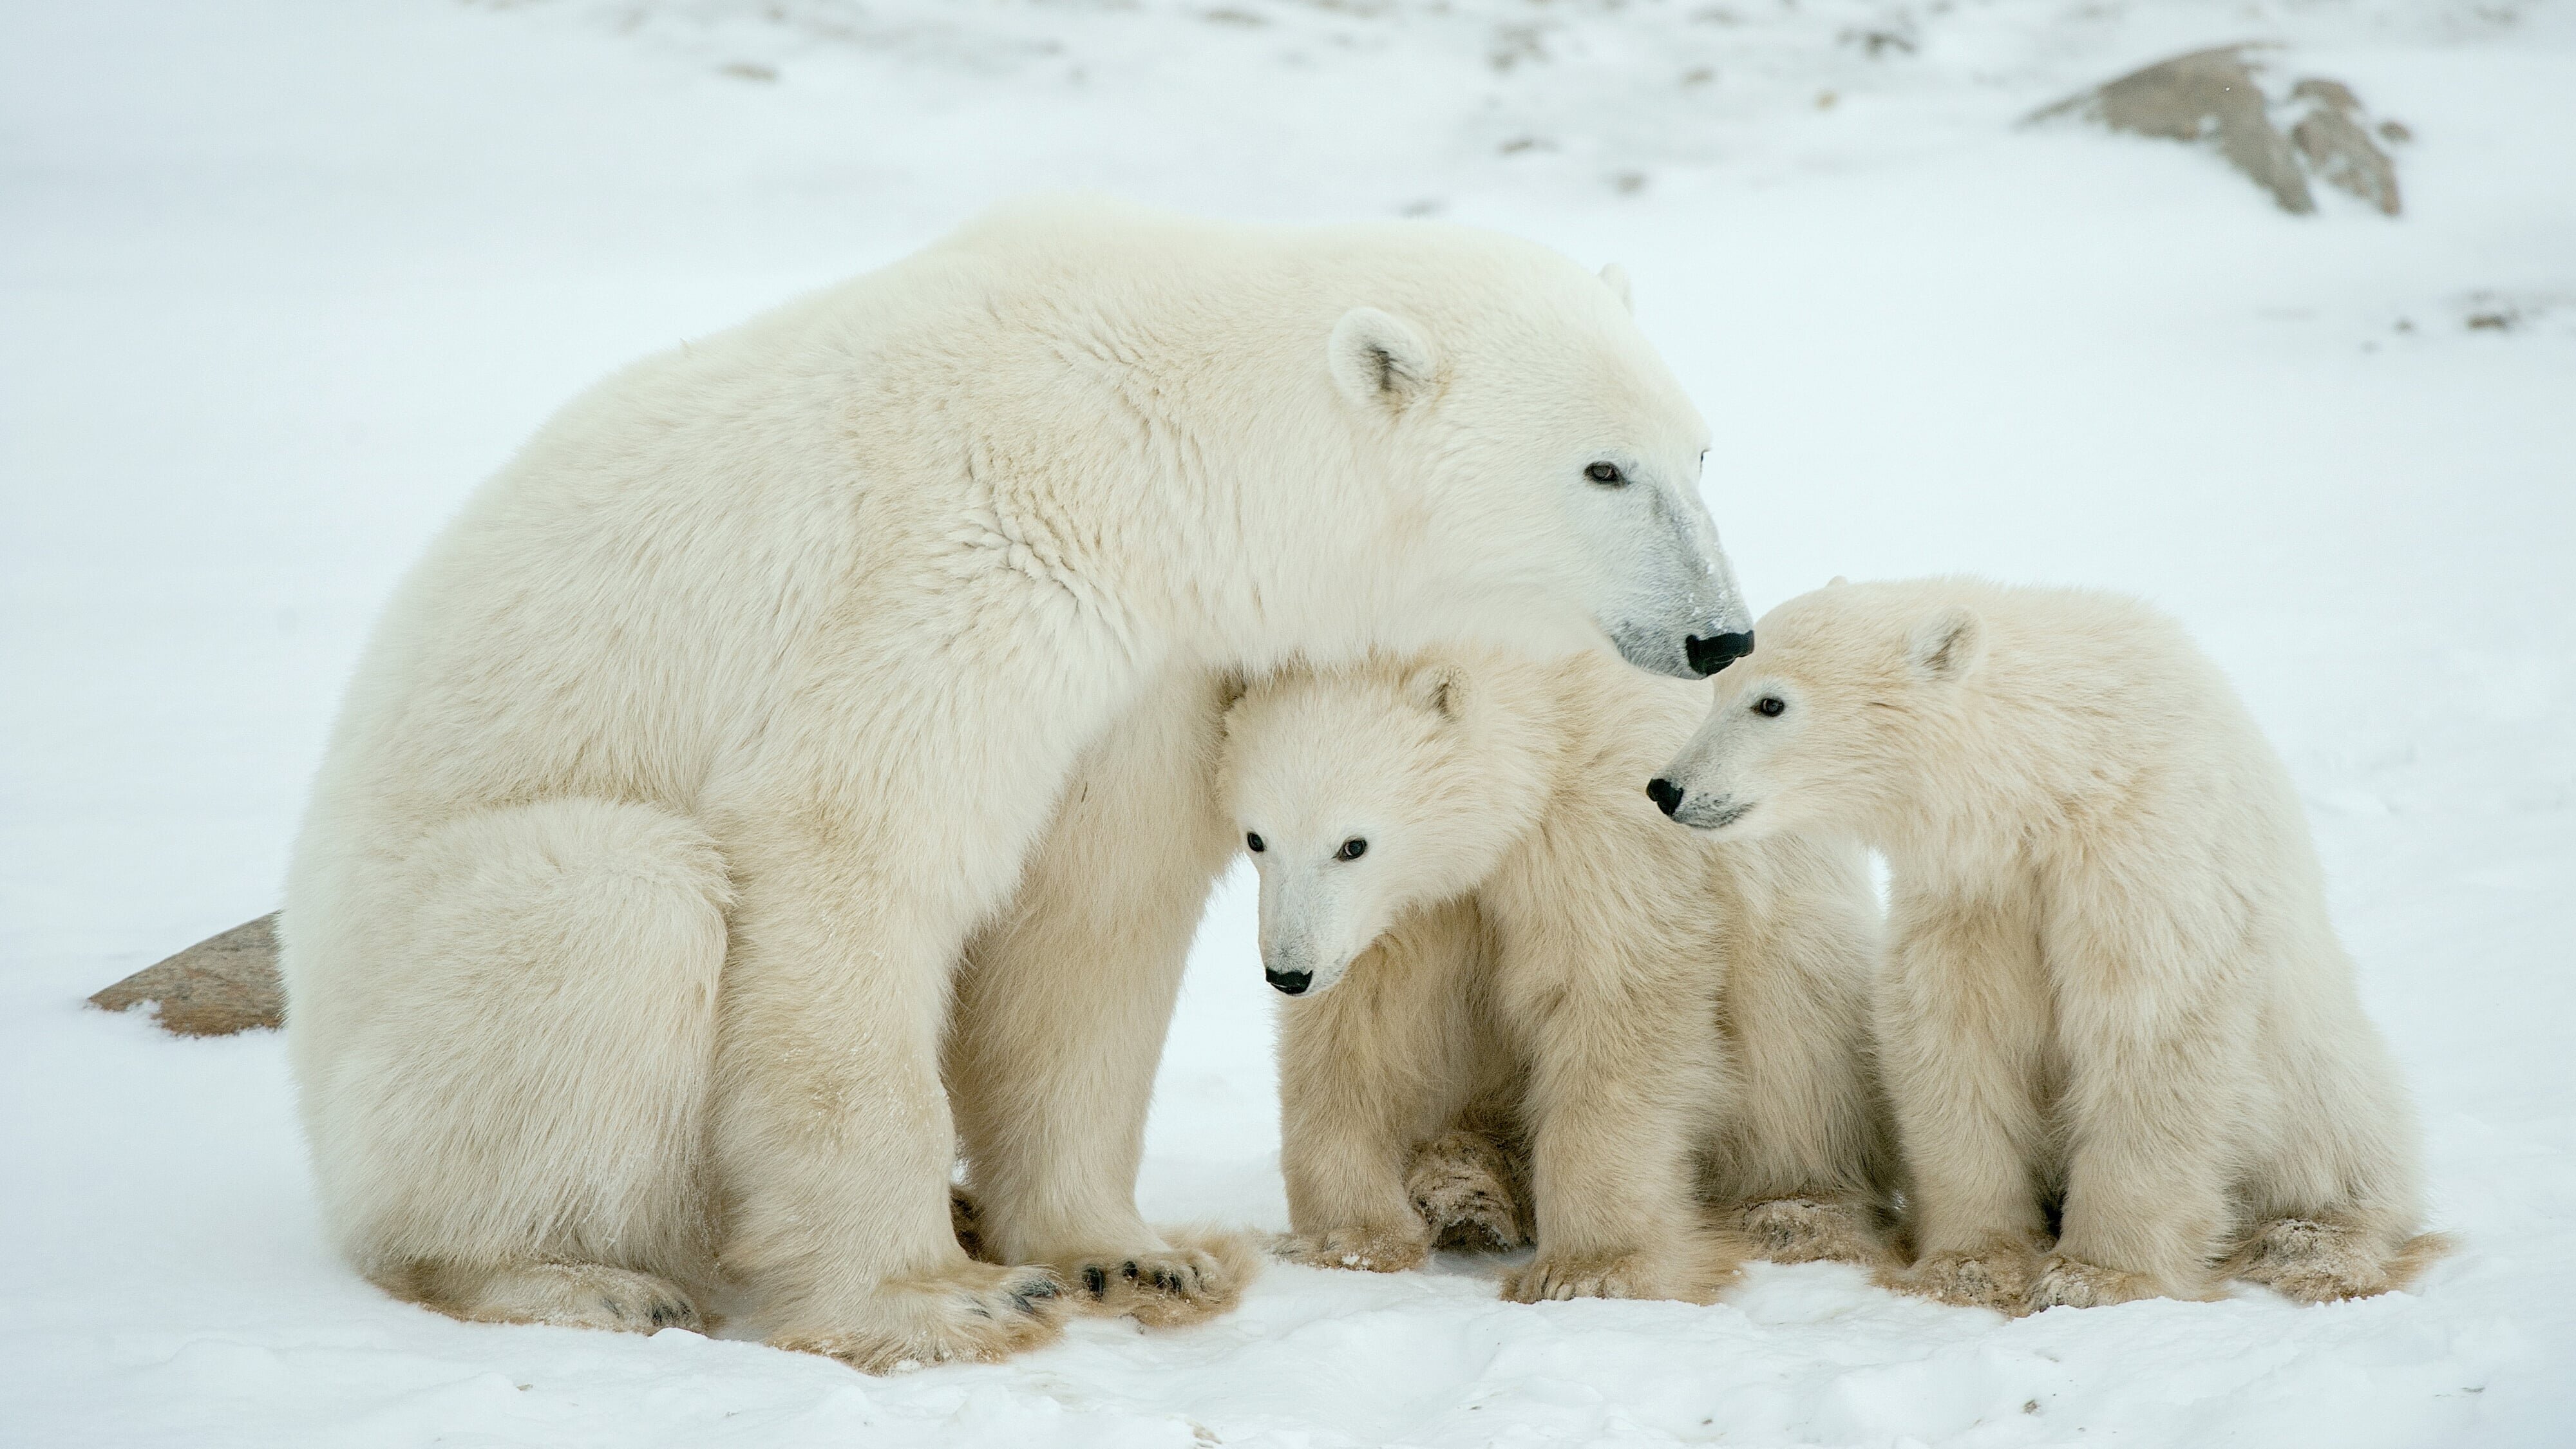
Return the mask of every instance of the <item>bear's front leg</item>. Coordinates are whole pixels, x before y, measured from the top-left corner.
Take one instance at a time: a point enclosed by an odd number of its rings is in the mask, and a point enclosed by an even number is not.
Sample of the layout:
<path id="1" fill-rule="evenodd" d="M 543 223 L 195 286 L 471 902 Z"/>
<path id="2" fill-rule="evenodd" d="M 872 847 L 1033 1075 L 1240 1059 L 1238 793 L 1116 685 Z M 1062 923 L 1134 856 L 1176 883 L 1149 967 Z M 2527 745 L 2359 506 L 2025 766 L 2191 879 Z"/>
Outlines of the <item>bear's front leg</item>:
<path id="1" fill-rule="evenodd" d="M 1909 890 L 1900 881 L 1891 912 L 1895 942 L 1875 1007 L 1885 1080 L 1908 1174 L 1908 1216 L 1920 1257 L 1910 1267 L 1879 1274 L 1883 1286 L 1946 1303 L 2022 1313 L 2045 1230 L 2038 1185 L 2049 1138 L 2040 1098 L 2050 1031 L 2048 983 L 2038 950 L 2035 914 L 2026 898 L 1960 900 Z"/>
<path id="2" fill-rule="evenodd" d="M 1052 1265 L 1072 1291 L 1074 1306 L 1159 1326 L 1195 1322 L 1234 1307 L 1259 1263 L 1259 1252 L 1241 1234 L 1156 1232 L 1138 1216 L 1134 1193 L 1152 1087 L 1180 978 L 1209 889 L 1237 846 L 1231 825 L 1214 807 L 1213 758 L 1227 688 L 1220 675 L 1193 669 L 1168 672 L 1084 756 L 1008 910 L 969 944 L 955 994 L 944 1069 L 977 1206 L 975 1229 L 982 1257 Z"/>
<path id="3" fill-rule="evenodd" d="M 1548 1007 L 1525 1025 L 1533 1064 L 1524 1107 L 1530 1130 L 1537 1253 L 1531 1262 L 1506 1276 L 1502 1296 L 1523 1303 L 1584 1297 L 1670 1299 L 1706 1303 L 1736 1279 L 1744 1255 L 1741 1243 L 1706 1224 L 1694 1196 L 1693 1163 L 1727 1097 L 1721 1050 L 1705 989 L 1607 965 L 1606 980 L 1581 981 L 1547 994 Z"/>
<path id="4" fill-rule="evenodd" d="M 955 1142 L 937 1059 L 949 971 L 961 946 L 969 903 L 846 873 L 845 841 L 807 840 L 745 853 L 721 1006 L 711 1144 L 725 1204 L 721 1265 L 755 1294 L 752 1316 L 771 1345 L 833 1357 L 869 1373 L 947 1361 L 993 1361 L 1047 1342 L 1059 1334 L 1064 1284 L 1049 1268 L 972 1262 L 956 1242 L 947 1189 Z"/>
<path id="5" fill-rule="evenodd" d="M 1330 991 L 1289 1002 L 1282 1009 L 1281 1050 L 1282 1167 L 1293 1230 L 1273 1246 L 1282 1258 L 1310 1266 L 1394 1272 L 1420 1265 L 1432 1249 L 1433 1233 L 1406 1182 L 1415 1144 L 1455 1117 L 1475 1080 L 1475 1038 L 1468 1012 L 1469 978 L 1479 967 L 1484 934 L 1472 899 L 1423 909 L 1400 922 L 1354 962 Z"/>

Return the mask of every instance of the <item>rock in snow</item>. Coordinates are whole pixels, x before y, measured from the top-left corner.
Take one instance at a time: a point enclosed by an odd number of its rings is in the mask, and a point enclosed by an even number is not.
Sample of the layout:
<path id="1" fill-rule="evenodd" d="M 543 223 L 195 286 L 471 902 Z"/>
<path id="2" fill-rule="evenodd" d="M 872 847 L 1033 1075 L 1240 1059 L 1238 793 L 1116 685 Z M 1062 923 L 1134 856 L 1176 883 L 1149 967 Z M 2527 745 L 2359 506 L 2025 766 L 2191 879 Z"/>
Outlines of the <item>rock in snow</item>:
<path id="1" fill-rule="evenodd" d="M 256 1028 L 276 1028 L 282 1021 L 282 994 L 277 962 L 274 912 L 206 939 L 92 995 L 89 1002 L 108 1011 L 124 1011 L 145 1002 L 159 1003 L 158 1025 L 174 1034 L 192 1036 L 228 1035 Z"/>
<path id="2" fill-rule="evenodd" d="M 2029 118 L 2035 122 L 2071 116 L 2094 121 L 2116 131 L 2214 146 L 2224 158 L 2271 194 L 2281 209 L 2299 215 L 2316 211 L 2309 176 L 2358 196 L 2388 215 L 2398 215 L 2401 204 L 2392 160 L 2371 138 L 2358 97 L 2343 83 L 2323 78 L 2302 78 L 2276 103 L 2261 87 L 2263 46 L 2246 44 L 2199 50 L 2161 61 L 2045 108 Z M 2276 113 L 2291 121 L 2286 136 L 2275 120 Z M 2400 136 L 2404 128 L 2383 128 L 2382 135 Z"/>

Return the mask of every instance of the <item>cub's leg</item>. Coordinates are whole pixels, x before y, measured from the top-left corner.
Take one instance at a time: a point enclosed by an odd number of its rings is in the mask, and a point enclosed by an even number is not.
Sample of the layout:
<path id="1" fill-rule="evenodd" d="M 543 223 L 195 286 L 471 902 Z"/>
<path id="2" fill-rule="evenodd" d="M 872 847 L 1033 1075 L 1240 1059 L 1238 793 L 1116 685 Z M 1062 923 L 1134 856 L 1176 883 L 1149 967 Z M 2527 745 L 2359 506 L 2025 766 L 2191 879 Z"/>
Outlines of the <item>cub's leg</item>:
<path id="1" fill-rule="evenodd" d="M 1214 755 L 1228 688 L 1222 676 L 1194 670 L 1167 674 L 1083 757 L 1008 909 L 969 944 L 952 1008 L 943 1067 L 975 1198 L 980 1253 L 994 1261 L 1047 1263 L 1074 1289 L 1074 1303 L 1159 1325 L 1191 1322 L 1234 1306 L 1259 1256 L 1246 1241 L 1172 1244 L 1141 1221 L 1134 1193 L 1153 1083 L 1183 967 L 1211 885 L 1236 848 L 1231 825 L 1212 807 Z"/>
<path id="2" fill-rule="evenodd" d="M 1274 1246 L 1281 1257 L 1312 1266 L 1399 1271 L 1421 1263 L 1433 1237 L 1407 1186 L 1406 1173 L 1413 1145 L 1454 1114 L 1473 1074 L 1470 994 L 1486 938 L 1473 901 L 1459 899 L 1403 917 L 1323 995 L 1289 1001 L 1282 1007 L 1281 1067 L 1282 1159 L 1292 1231 Z"/>
<path id="3" fill-rule="evenodd" d="M 2274 1075 L 2273 1120 L 2261 1125 L 2270 1148 L 2247 1176 L 2249 1230 L 2220 1269 L 2225 1275 L 2262 1283 L 2291 1298 L 2317 1303 L 2402 1289 L 2452 1246 L 2442 1235 L 2423 1233 L 2419 1126 L 2395 1062 L 2358 1002 L 2351 965 L 2331 936 L 2318 903 L 2313 937 L 2283 974 L 2295 1007 L 2275 1014 L 2264 1048 Z"/>
<path id="4" fill-rule="evenodd" d="M 334 880 L 298 879 L 286 918 L 289 1022 L 324 1210 L 334 1236 L 363 1273 L 393 1293 L 461 1318 L 637 1330 L 702 1324 L 687 1281 L 704 1282 L 710 1264 L 702 1144 L 730 895 L 724 860 L 702 829 L 650 806 L 572 799 L 479 812 L 430 831 L 396 864 L 352 853 L 314 868 Z"/>
<path id="5" fill-rule="evenodd" d="M 2031 1288 L 2031 1307 L 2104 1305 L 2148 1297 L 2203 1299 L 2217 1296 L 2209 1265 L 2220 1255 L 2232 1220 L 2231 1177 L 2247 1136 L 2260 964 L 2239 946 L 2244 927 L 2225 903 L 2175 899 L 2170 882 L 2134 890 L 2114 880 L 2060 882 L 2046 949 L 2057 985 L 2058 1030 L 2068 1078 L 2062 1104 L 2070 1145 L 2058 1247 Z"/>
<path id="6" fill-rule="evenodd" d="M 1523 1108 L 1529 1128 L 1538 1251 L 1530 1263 L 1506 1276 L 1502 1294 L 1519 1303 L 1583 1297 L 1666 1298 L 1708 1303 L 1738 1275 L 1741 1247 L 1709 1229 L 1698 1214 L 1693 1161 L 1730 1089 L 1705 986 L 1689 976 L 1619 959 L 1622 953 L 1595 936 L 1587 956 L 1557 931 L 1513 935 L 1506 973 L 1532 1069 Z M 1526 946 L 1550 952 L 1550 960 L 1520 956 Z"/>
<path id="7" fill-rule="evenodd" d="M 1726 1222 L 1761 1256 L 1778 1262 L 1841 1261 L 1881 1270 L 1895 1266 L 1887 1235 L 1896 1152 L 1871 1034 L 1871 999 L 1884 954 L 1883 927 L 1864 858 L 1857 848 L 1784 837 L 1728 852 L 1736 867 L 1721 1023 L 1739 1069 L 1739 1107 L 1721 1133 L 1709 1183 Z"/>
<path id="8" fill-rule="evenodd" d="M 1910 1225 L 1919 1256 L 1910 1267 L 1880 1277 L 1891 1288 L 1961 1305 L 2021 1313 L 2046 1229 L 2039 1196 L 2043 1162 L 2052 1145 L 2042 1105 L 2050 1030 L 2048 996 L 2034 913 L 2020 896 L 1951 900 L 1900 889 L 1893 903 L 1892 949 L 1875 1008 L 1882 1065 L 1910 1185 Z"/>

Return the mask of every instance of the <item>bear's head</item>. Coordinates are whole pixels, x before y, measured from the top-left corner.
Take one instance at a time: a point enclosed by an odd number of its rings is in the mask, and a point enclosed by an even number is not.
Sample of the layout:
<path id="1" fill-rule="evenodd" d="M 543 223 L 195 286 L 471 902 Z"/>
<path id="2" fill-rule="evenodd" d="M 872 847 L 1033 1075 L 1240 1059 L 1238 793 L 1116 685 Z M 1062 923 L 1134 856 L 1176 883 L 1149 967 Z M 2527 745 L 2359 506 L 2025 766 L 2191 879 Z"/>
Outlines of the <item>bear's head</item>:
<path id="1" fill-rule="evenodd" d="M 1446 229 L 1470 240 L 1441 254 L 1445 270 L 1434 280 L 1398 271 L 1385 280 L 1385 306 L 1357 306 L 1341 315 L 1328 340 L 1328 369 L 1367 445 L 1383 453 L 1402 504 L 1388 533 L 1398 546 L 1370 574 L 1418 580 L 1419 639 L 1455 635 L 1582 648 L 1580 637 L 1543 638 L 1545 619 L 1588 619 L 1636 667 L 1689 679 L 1712 674 L 1751 649 L 1752 621 L 1699 490 L 1710 431 L 1629 313 L 1624 273 L 1595 276 L 1544 248 Z"/>
<path id="2" fill-rule="evenodd" d="M 1646 789 L 1660 807 L 1679 823 L 1739 840 L 1802 830 L 1862 831 L 1913 793 L 1927 725 L 1953 715 L 1964 685 L 1983 660 L 1985 629 L 1979 614 L 1936 590 L 1913 584 L 1843 584 L 1835 584 L 1781 604 L 1759 620 L 1759 648 L 1718 683 L 1711 712 L 1683 750 Z"/>
<path id="3" fill-rule="evenodd" d="M 1291 996 L 1323 992 L 1410 907 L 1451 899 L 1476 887 L 1536 811 L 1539 772 L 1529 767 L 1502 701 L 1481 685 L 1470 655 L 1446 655 L 1407 663 L 1378 659 L 1331 670 L 1294 669 L 1254 685 L 1227 715 L 1220 791 L 1260 875 L 1260 944 L 1267 980 Z"/>

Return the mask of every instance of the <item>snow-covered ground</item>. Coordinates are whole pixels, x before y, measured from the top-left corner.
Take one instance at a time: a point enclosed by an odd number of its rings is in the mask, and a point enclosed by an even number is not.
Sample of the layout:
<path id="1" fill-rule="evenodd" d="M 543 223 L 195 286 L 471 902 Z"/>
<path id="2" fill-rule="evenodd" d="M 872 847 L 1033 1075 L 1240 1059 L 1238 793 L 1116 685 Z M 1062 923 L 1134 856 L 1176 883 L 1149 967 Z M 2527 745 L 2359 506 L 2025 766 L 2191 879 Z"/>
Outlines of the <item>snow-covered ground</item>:
<path id="1" fill-rule="evenodd" d="M 2576 486 L 2576 13 L 2566 0 L 1451 1 L 551 0 L 0 2 L 0 1379 L 0 1441 L 33 1444 L 1754 1444 L 2531 1445 L 2576 1443 Z M 88 990 L 272 905 L 305 779 L 371 610 L 446 512 L 554 406 L 611 366 L 906 251 L 997 196 L 1070 183 L 1246 218 L 1440 215 L 1518 231 L 1634 273 L 1643 318 L 1720 433 L 1709 498 L 1759 604 L 1826 578 L 1951 570 L 2132 588 L 2178 612 L 2235 673 L 2307 791 L 2344 931 L 2425 1107 L 2438 1222 L 2466 1243 L 2412 1295 L 2305 1309 L 2260 1294 L 2003 1320 L 1891 1298 L 1837 1267 L 1759 1268 L 1727 1303 L 1502 1305 L 1478 1260 L 1388 1278 L 1274 1266 L 1235 1316 L 1170 1335 L 1094 1320 L 1019 1362 L 875 1379 L 745 1342 L 461 1325 L 382 1298 L 323 1249 L 274 1037 L 184 1043 L 78 1006 Z M 2340 76 L 2417 138 L 2397 150 L 2409 215 L 2392 223 L 2337 194 L 2293 220 L 2205 153 L 2014 120 L 2058 95 L 2181 48 L 2247 38 L 2283 39 L 2290 73 Z M 1151 1215 L 1282 1227 L 1268 1003 L 1239 880 L 1206 923 L 1161 1079 L 1141 1192 Z"/>

